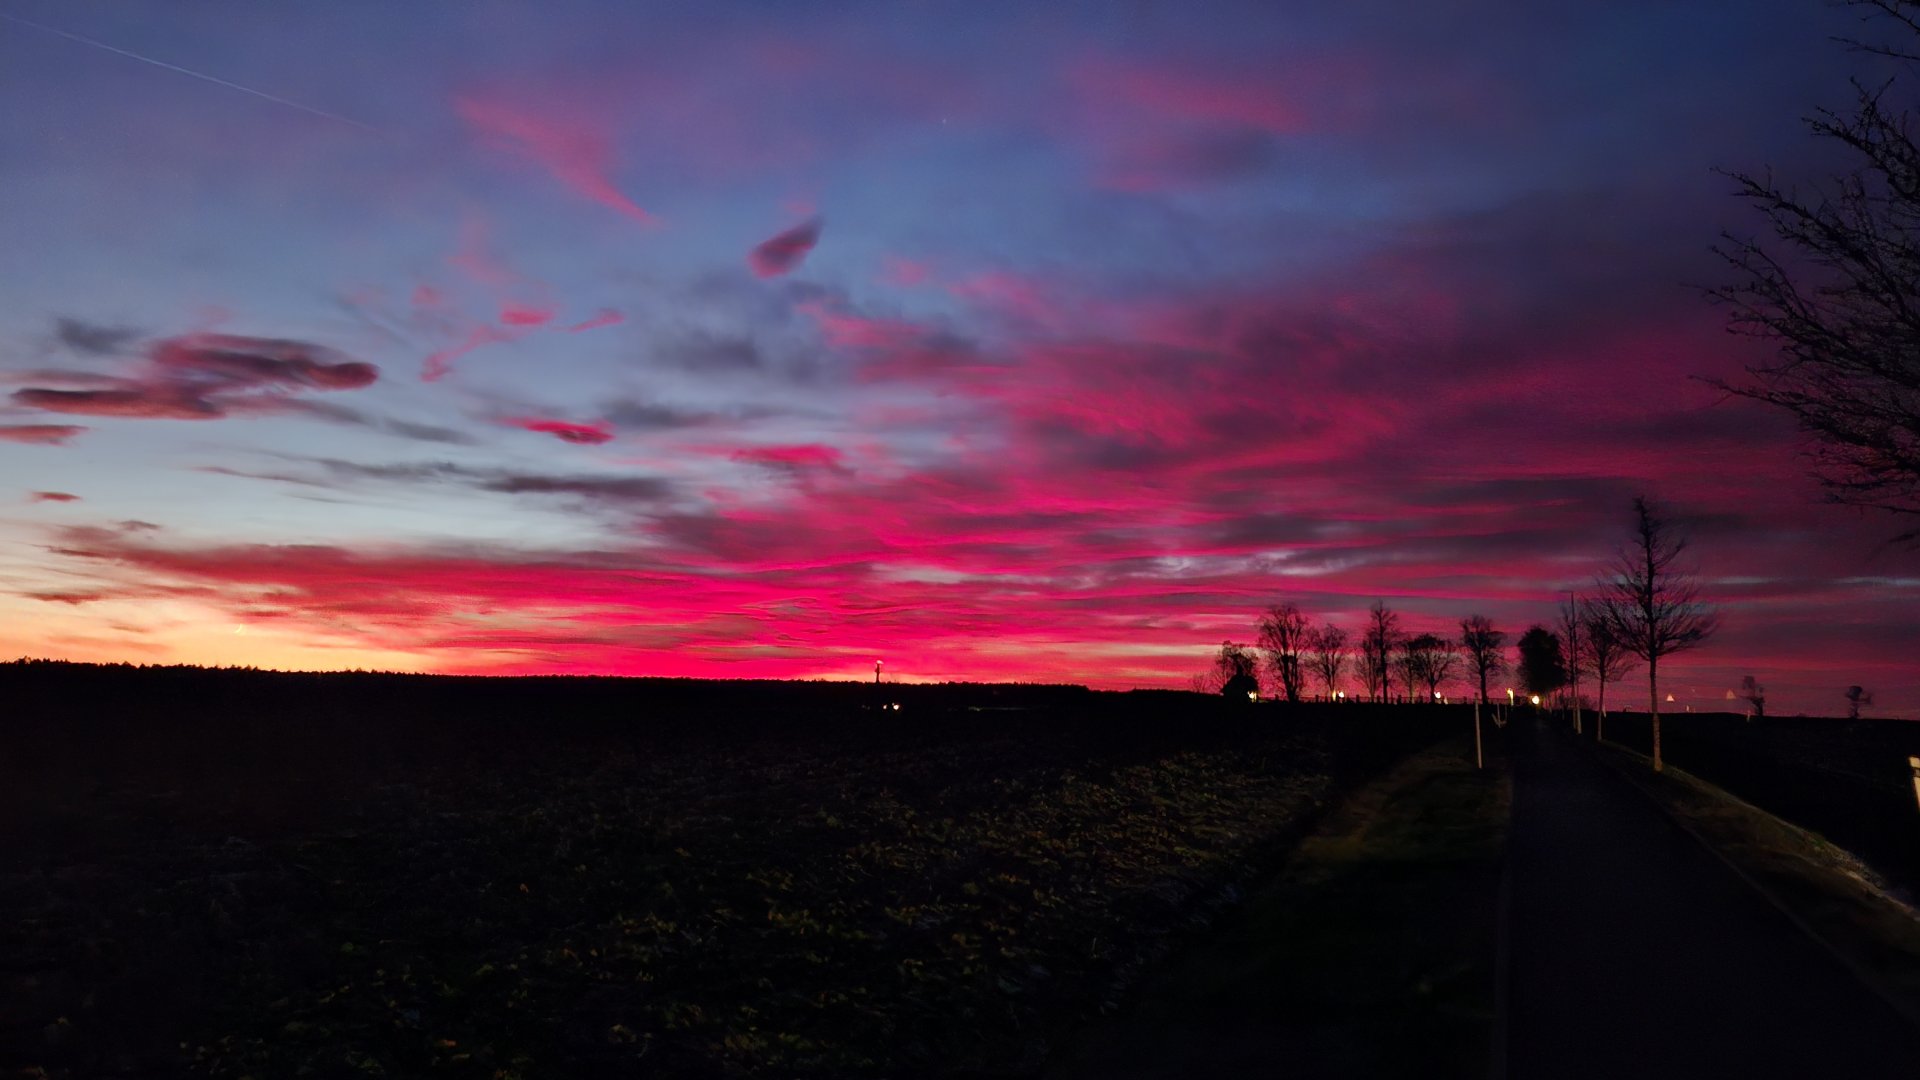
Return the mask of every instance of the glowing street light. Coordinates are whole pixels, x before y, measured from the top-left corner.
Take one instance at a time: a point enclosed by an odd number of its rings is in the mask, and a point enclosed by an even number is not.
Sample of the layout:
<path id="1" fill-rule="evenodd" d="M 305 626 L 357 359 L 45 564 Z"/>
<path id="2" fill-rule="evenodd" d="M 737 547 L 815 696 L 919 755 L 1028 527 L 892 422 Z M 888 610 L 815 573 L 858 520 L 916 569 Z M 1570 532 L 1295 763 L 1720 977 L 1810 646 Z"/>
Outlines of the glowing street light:
<path id="1" fill-rule="evenodd" d="M 1530 703 L 1537 708 L 1541 703 L 1541 699 L 1540 695 L 1536 694 L 1530 697 Z"/>

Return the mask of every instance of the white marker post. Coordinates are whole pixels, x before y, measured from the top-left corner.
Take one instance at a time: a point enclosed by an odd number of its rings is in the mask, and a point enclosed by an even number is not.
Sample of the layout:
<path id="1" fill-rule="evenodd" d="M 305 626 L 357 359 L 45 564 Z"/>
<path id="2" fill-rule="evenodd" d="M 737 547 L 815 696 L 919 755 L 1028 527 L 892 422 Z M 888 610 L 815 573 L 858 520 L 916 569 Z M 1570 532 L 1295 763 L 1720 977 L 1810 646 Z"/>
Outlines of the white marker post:
<path id="1" fill-rule="evenodd" d="M 1917 804 L 1920 804 L 1920 757 L 1909 756 L 1909 764 L 1911 769 Z"/>
<path id="2" fill-rule="evenodd" d="M 1476 701 L 1474 705 L 1474 729 L 1475 741 L 1476 769 L 1484 768 L 1483 761 L 1480 703 Z M 1916 790 L 1920 793 L 1920 759 L 1916 759 Z"/>

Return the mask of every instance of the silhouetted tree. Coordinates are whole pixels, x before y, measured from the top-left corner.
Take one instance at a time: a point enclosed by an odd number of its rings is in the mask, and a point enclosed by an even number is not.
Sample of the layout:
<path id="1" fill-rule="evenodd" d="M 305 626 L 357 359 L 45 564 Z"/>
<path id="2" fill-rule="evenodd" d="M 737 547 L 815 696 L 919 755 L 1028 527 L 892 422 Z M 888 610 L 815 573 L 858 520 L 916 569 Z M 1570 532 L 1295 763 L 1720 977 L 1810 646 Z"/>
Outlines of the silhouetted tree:
<path id="1" fill-rule="evenodd" d="M 1568 599 L 1560 605 L 1557 626 L 1557 635 L 1562 643 L 1566 682 L 1566 696 L 1575 734 L 1582 733 L 1579 691 L 1587 644 L 1584 624 L 1581 618 L 1581 608 L 1578 596 L 1570 593 Z"/>
<path id="2" fill-rule="evenodd" d="M 1522 685 L 1528 693 L 1545 697 L 1565 686 L 1567 681 L 1565 660 L 1558 636 L 1543 626 L 1536 624 L 1523 633 L 1517 643 L 1519 658 L 1517 674 Z"/>
<path id="3" fill-rule="evenodd" d="M 1287 702 L 1298 702 L 1305 682 L 1305 671 L 1302 657 L 1308 646 L 1309 622 L 1297 605 L 1288 602 L 1271 607 L 1259 621 L 1259 647 L 1267 653 L 1270 667 L 1279 683 Z"/>
<path id="4" fill-rule="evenodd" d="M 1859 720 L 1862 706 L 1873 704 L 1873 694 L 1857 684 L 1847 688 L 1844 696 L 1848 703 L 1847 719 L 1852 720 Z"/>
<path id="5" fill-rule="evenodd" d="M 1751 674 L 1742 677 L 1738 696 L 1748 704 L 1751 717 L 1764 717 L 1765 701 L 1766 703 L 1765 689 Z"/>
<path id="6" fill-rule="evenodd" d="M 1488 679 L 1503 672 L 1506 666 L 1503 650 L 1505 633 L 1494 628 L 1491 620 L 1487 616 L 1475 614 L 1461 621 L 1462 636 L 1460 642 L 1468 667 L 1477 680 L 1479 698 L 1482 704 L 1488 703 Z"/>
<path id="7" fill-rule="evenodd" d="M 1582 599 L 1581 611 L 1586 633 L 1586 671 L 1594 678 L 1597 690 L 1596 740 L 1604 738 L 1604 721 L 1607 715 L 1605 696 L 1607 683 L 1621 679 L 1637 665 L 1637 661 L 1617 636 L 1619 620 L 1609 616 L 1610 607 L 1618 601 L 1609 595 Z"/>
<path id="8" fill-rule="evenodd" d="M 1453 642 L 1430 633 L 1425 633 L 1406 639 L 1402 645 L 1402 665 L 1410 691 L 1417 685 L 1425 685 L 1428 691 L 1425 700 L 1432 701 L 1438 697 L 1438 688 L 1451 675 L 1460 658 L 1459 649 Z"/>
<path id="9" fill-rule="evenodd" d="M 1835 501 L 1906 515 L 1920 514 L 1920 284 L 1920 151 L 1908 122 L 1920 52 L 1920 4 L 1909 0 L 1848 0 L 1851 5 L 1890 20 L 1904 44 L 1852 43 L 1862 51 L 1900 61 L 1900 74 L 1884 82 L 1853 81 L 1855 103 L 1846 114 L 1822 108 L 1804 121 L 1817 138 L 1843 151 L 1852 167 L 1803 193 L 1777 182 L 1771 174 L 1728 173 L 1739 197 L 1758 209 L 1777 242 L 1772 246 L 1727 233 L 1717 251 L 1737 273 L 1735 282 L 1708 294 L 1730 308 L 1729 330 L 1771 341 L 1779 347 L 1773 361 L 1748 368 L 1744 382 L 1712 381 L 1723 390 L 1790 411 L 1811 438 L 1815 473 Z M 1920 540 L 1920 528 L 1901 533 L 1902 540 Z"/>
<path id="10" fill-rule="evenodd" d="M 1616 554 L 1610 576 L 1600 583 L 1613 602 L 1604 607 L 1614 624 L 1613 632 L 1627 650 L 1648 665 L 1653 769 L 1663 771 L 1657 677 L 1660 658 L 1692 648 L 1709 638 L 1718 625 L 1717 616 L 1698 598 L 1698 585 L 1690 571 L 1679 562 L 1689 543 L 1643 496 L 1633 499 L 1634 520 L 1632 540 Z"/>
<path id="11" fill-rule="evenodd" d="M 1370 692 L 1376 700 L 1390 700 L 1391 673 L 1396 647 L 1402 637 L 1398 614 L 1377 599 L 1369 608 L 1368 621 L 1363 631 L 1361 642 L 1361 660 L 1364 676 Z"/>
<path id="12" fill-rule="evenodd" d="M 1308 645 L 1313 669 L 1322 683 L 1329 700 L 1334 697 L 1348 654 L 1348 633 L 1330 622 L 1321 627 L 1309 632 Z"/>
<path id="13" fill-rule="evenodd" d="M 1223 696 L 1238 699 L 1258 691 L 1258 661 L 1255 653 L 1246 646 L 1229 641 L 1224 640 L 1214 660 L 1214 672 L 1219 684 L 1219 691 Z"/>

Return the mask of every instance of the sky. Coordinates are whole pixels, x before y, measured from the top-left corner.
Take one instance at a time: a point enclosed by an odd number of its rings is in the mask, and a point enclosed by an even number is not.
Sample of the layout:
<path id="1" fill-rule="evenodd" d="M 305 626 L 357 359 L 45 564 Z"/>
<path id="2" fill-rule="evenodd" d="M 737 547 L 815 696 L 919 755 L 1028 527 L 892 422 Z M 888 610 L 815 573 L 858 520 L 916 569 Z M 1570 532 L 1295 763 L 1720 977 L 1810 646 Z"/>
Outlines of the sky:
<path id="1" fill-rule="evenodd" d="M 1721 708 L 1743 674 L 1768 686 L 1771 712 L 1837 713 L 1850 683 L 1876 692 L 1875 713 L 1920 718 L 1920 556 L 1887 542 L 1900 523 L 1824 503 L 1789 420 L 1702 383 L 1767 357 L 1766 344 L 1732 336 L 1697 287 L 1726 281 L 1713 242 L 1759 227 L 1714 168 L 1767 168 L 1804 183 L 1833 165 L 1799 118 L 1848 99 L 1850 16 L 1813 0 L 1559 4 L 1374 0 L 1362 3 L 196 3 L 0 0 L 0 657 L 454 672 L 858 678 L 1030 680 L 1179 687 L 1277 601 L 1351 628 L 1378 598 L 1420 632 L 1484 611 L 1514 637 L 1604 570 L 1644 492 L 1682 522 L 1721 633 L 1662 667 L 1674 707 Z"/>

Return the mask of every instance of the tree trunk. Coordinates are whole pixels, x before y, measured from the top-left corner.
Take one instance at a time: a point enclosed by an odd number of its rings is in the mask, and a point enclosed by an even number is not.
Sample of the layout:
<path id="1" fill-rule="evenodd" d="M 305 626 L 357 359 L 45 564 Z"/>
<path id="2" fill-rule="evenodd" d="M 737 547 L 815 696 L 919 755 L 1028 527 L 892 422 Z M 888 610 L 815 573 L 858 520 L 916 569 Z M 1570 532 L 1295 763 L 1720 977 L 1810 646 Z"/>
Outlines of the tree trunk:
<path id="1" fill-rule="evenodd" d="M 1650 659 L 1649 664 L 1651 743 L 1653 770 L 1657 772 L 1663 771 L 1663 762 L 1661 752 L 1661 737 L 1659 706 L 1659 700 L 1657 690 L 1657 661 Z"/>

